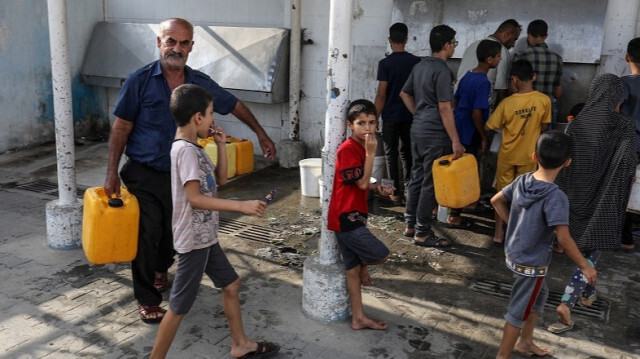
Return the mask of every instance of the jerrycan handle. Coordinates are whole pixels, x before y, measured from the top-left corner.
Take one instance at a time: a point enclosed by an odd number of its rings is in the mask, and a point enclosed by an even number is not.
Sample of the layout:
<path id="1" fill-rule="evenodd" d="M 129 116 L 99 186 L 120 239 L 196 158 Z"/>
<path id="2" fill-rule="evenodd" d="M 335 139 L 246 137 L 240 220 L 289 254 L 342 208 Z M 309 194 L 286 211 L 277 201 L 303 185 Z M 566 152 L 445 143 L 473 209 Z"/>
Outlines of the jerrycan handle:
<path id="1" fill-rule="evenodd" d="M 109 199 L 108 202 L 109 207 L 116 208 L 118 208 L 123 207 L 124 203 L 121 198 L 117 198 L 115 194 L 112 194 L 112 198 Z"/>
<path id="2" fill-rule="evenodd" d="M 446 159 L 443 159 L 438 162 L 438 165 L 441 166 L 446 166 L 450 165 L 453 161 L 453 155 L 448 155 Z"/>

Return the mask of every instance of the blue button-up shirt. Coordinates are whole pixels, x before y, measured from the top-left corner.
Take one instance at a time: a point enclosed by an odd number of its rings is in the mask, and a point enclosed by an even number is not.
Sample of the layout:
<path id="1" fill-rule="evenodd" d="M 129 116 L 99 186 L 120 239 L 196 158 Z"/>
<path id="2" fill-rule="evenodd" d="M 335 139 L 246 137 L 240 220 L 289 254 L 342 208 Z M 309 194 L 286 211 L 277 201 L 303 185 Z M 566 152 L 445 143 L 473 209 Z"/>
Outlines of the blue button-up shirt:
<path id="1" fill-rule="evenodd" d="M 133 129 L 128 139 L 125 154 L 132 160 L 162 172 L 170 172 L 170 149 L 176 133 L 176 124 L 169 107 L 171 91 L 162 71 L 159 60 L 145 66 L 129 75 L 122 88 L 114 111 L 114 115 L 124 120 L 134 123 Z M 185 83 L 197 84 L 209 91 L 214 99 L 214 111 L 224 116 L 232 111 L 236 104 L 238 99 L 220 86 L 207 75 L 185 65 Z"/>

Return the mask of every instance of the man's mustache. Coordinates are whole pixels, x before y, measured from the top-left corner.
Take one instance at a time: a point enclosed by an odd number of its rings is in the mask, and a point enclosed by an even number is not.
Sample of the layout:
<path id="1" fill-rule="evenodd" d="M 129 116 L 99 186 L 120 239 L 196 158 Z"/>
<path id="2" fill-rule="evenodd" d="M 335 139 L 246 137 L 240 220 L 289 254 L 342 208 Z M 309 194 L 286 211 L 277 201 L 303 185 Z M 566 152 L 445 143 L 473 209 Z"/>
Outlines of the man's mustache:
<path id="1" fill-rule="evenodd" d="M 177 57 L 184 58 L 184 55 L 181 53 L 180 53 L 171 52 L 167 54 L 166 57 Z"/>

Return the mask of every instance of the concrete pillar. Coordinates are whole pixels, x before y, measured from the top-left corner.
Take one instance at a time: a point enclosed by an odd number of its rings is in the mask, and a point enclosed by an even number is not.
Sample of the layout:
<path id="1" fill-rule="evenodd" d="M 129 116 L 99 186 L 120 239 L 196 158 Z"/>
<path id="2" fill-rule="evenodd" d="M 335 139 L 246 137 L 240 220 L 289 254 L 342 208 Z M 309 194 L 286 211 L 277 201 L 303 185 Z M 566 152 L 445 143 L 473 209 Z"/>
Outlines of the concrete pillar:
<path id="1" fill-rule="evenodd" d="M 601 62 L 597 72 L 598 74 L 607 73 L 612 73 L 618 75 L 628 74 L 628 67 L 624 59 L 628 42 L 636 36 L 636 28 L 638 20 L 638 14 L 640 10 L 640 0 L 609 0 L 608 2 L 604 26 L 604 33 L 602 49 Z"/>
<path id="2" fill-rule="evenodd" d="M 289 86 L 289 107 L 290 129 L 289 139 L 280 141 L 278 150 L 280 166 L 284 168 L 293 168 L 298 167 L 299 161 L 305 158 L 305 150 L 304 143 L 299 140 L 299 103 L 300 99 L 301 37 L 301 0 L 290 0 L 291 11 L 290 16 L 290 63 Z"/>
<path id="3" fill-rule="evenodd" d="M 290 65 L 289 88 L 289 114 L 291 130 L 289 136 L 291 140 L 297 140 L 299 137 L 299 110 L 300 88 L 301 49 L 301 0 L 291 0 L 291 6 L 290 55 Z"/>
<path id="4" fill-rule="evenodd" d="M 349 102 L 349 85 L 350 61 L 352 54 L 351 36 L 352 10 L 352 0 L 331 0 L 330 7 L 328 70 L 327 75 L 327 110 L 325 120 L 325 142 L 322 153 L 323 163 L 323 192 L 322 199 L 323 222 L 319 244 L 319 254 L 308 258 L 304 263 L 303 282 L 303 310 L 309 317 L 325 322 L 330 322 L 349 319 L 350 307 L 347 293 L 344 267 L 340 260 L 338 248 L 334 233 L 327 229 L 327 220 L 329 201 L 333 184 L 337 149 L 345 139 L 346 125 L 346 112 Z"/>
<path id="5" fill-rule="evenodd" d="M 82 203 L 76 197 L 75 158 L 71 82 L 71 72 L 69 56 L 67 29 L 67 11 L 66 0 L 47 0 L 50 41 L 54 106 L 57 165 L 59 199 L 49 202 L 46 206 L 47 238 L 49 244 L 52 248 L 63 249 L 79 248 L 81 244 L 82 222 Z"/>

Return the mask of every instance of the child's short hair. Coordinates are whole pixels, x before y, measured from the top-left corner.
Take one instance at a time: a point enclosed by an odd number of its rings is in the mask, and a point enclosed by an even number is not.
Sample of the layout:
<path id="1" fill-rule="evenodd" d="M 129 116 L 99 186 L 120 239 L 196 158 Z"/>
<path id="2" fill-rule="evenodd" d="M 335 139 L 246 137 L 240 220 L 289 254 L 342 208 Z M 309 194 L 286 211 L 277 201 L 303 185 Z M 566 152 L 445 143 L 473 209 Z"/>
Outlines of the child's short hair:
<path id="1" fill-rule="evenodd" d="M 404 43 L 408 36 L 408 28 L 406 24 L 400 22 L 393 24 L 389 29 L 389 37 L 391 41 L 391 42 L 399 44 Z"/>
<path id="2" fill-rule="evenodd" d="M 184 84 L 174 89 L 171 95 L 170 102 L 170 110 L 176 122 L 179 127 L 186 126 L 190 121 L 193 115 L 197 113 L 205 114 L 205 112 L 209 104 L 213 102 L 213 97 L 208 91 L 198 85 L 190 84 Z"/>
<path id="3" fill-rule="evenodd" d="M 558 130 L 550 130 L 541 134 L 536 144 L 536 156 L 541 167 L 545 169 L 555 169 L 560 167 L 571 157 L 572 145 L 572 138 L 563 132 Z"/>
<path id="4" fill-rule="evenodd" d="M 429 41 L 432 52 L 438 52 L 443 49 L 445 44 L 452 41 L 455 37 L 456 31 L 450 27 L 446 25 L 437 25 L 431 30 L 430 35 Z"/>
<path id="5" fill-rule="evenodd" d="M 347 121 L 352 124 L 356 118 L 362 114 L 368 115 L 372 115 L 377 117 L 377 113 L 375 105 L 371 101 L 364 99 L 358 99 L 360 100 L 355 100 L 349 104 L 347 112 Z"/>
<path id="6" fill-rule="evenodd" d="M 528 60 L 524 59 L 520 59 L 513 62 L 511 70 L 511 75 L 516 76 L 519 80 L 524 81 L 529 81 L 533 79 L 534 72 L 532 64 Z"/>
<path id="7" fill-rule="evenodd" d="M 545 21 L 540 19 L 537 19 L 530 22 L 527 29 L 527 33 L 535 37 L 538 37 L 547 36 L 548 29 L 548 25 Z"/>
<path id="8" fill-rule="evenodd" d="M 633 39 L 629 41 L 627 48 L 627 54 L 632 62 L 636 63 L 640 63 L 640 37 Z"/>
<path id="9" fill-rule="evenodd" d="M 479 62 L 483 62 L 489 57 L 497 56 L 496 55 L 501 52 L 501 48 L 502 46 L 499 42 L 491 40 L 482 40 L 478 45 L 476 51 L 476 55 Z"/>

